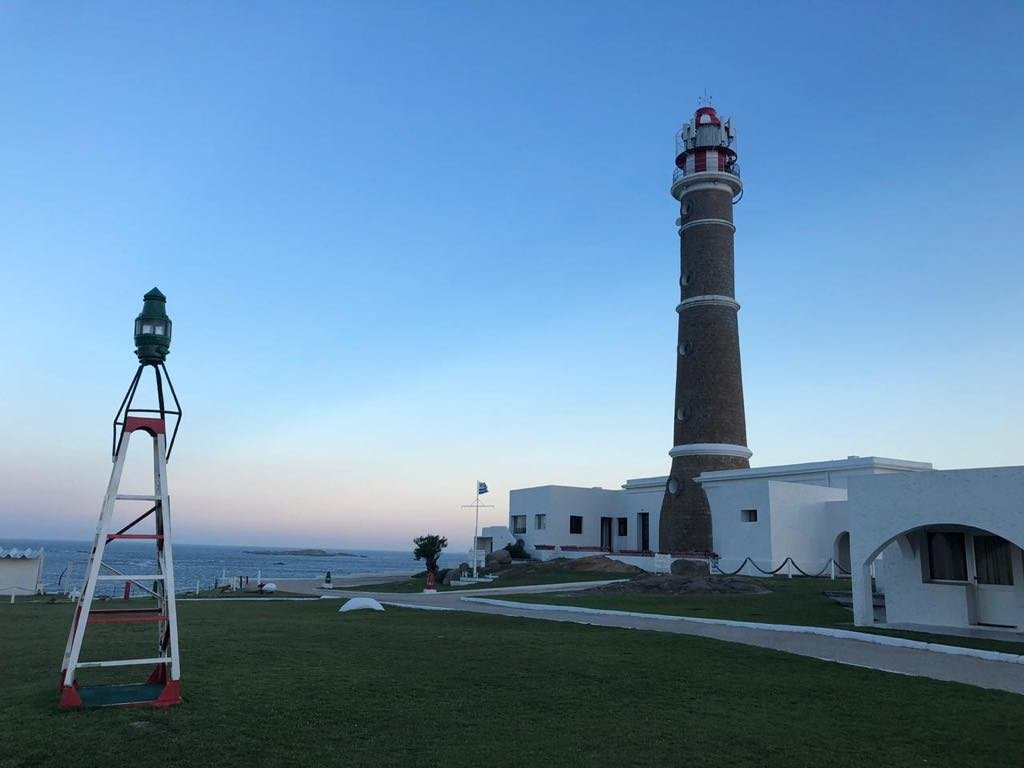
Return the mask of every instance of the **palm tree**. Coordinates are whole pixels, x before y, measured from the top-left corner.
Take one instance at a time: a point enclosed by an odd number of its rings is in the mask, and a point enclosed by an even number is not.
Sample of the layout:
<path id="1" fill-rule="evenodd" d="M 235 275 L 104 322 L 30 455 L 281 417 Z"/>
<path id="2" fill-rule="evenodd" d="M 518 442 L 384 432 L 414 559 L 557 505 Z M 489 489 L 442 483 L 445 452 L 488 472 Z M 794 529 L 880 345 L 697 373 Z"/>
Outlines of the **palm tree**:
<path id="1" fill-rule="evenodd" d="M 438 559 L 448 543 L 446 537 L 430 534 L 414 538 L 415 549 L 413 553 L 416 560 L 425 560 L 427 571 L 436 574 L 438 569 Z"/>

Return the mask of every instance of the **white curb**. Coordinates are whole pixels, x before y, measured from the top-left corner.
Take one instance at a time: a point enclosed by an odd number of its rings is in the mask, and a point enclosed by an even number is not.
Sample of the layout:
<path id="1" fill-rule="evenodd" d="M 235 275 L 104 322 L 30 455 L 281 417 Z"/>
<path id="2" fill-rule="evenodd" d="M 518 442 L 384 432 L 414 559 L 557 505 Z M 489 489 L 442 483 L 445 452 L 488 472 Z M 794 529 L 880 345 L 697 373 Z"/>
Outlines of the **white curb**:
<path id="1" fill-rule="evenodd" d="M 458 609 L 446 607 L 417 604 L 409 604 L 387 601 L 380 601 L 382 605 L 403 608 L 432 611 L 454 611 Z"/>
<path id="2" fill-rule="evenodd" d="M 881 645 L 900 647 L 979 658 L 985 660 L 1024 664 L 1024 656 L 1008 653 L 932 643 L 885 635 L 879 635 L 847 630 L 808 626 L 774 624 L 658 614 L 589 608 L 584 607 L 520 602 L 487 598 L 461 597 L 463 601 L 475 602 L 509 608 L 543 611 L 560 611 L 574 613 L 628 617 L 723 626 L 802 634 L 808 634 L 860 641 Z"/>

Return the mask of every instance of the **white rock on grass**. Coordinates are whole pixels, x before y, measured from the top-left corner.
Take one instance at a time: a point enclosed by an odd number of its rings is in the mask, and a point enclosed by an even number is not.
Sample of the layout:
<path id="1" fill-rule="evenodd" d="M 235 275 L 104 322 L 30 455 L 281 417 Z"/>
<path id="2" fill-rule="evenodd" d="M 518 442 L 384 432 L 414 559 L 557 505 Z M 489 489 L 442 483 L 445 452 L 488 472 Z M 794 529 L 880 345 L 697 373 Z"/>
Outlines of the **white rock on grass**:
<path id="1" fill-rule="evenodd" d="M 347 612 L 355 610 L 366 610 L 385 611 L 384 607 L 377 600 L 370 598 L 359 597 L 350 599 L 340 607 L 338 612 Z"/>

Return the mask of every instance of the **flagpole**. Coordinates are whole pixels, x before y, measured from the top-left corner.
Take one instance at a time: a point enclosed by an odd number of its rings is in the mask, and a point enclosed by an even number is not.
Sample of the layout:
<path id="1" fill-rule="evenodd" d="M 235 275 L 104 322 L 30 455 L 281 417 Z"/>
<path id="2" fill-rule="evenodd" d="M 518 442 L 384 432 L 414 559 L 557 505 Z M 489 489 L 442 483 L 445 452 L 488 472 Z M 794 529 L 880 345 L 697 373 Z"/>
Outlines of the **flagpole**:
<path id="1" fill-rule="evenodd" d="M 486 484 L 477 480 L 475 501 L 472 504 L 462 505 L 462 508 L 474 508 L 475 512 L 474 523 L 474 530 L 471 548 L 473 563 L 472 576 L 475 580 L 478 576 L 478 556 L 479 510 L 481 506 L 493 508 L 493 505 L 480 504 L 481 487 L 484 494 L 488 492 Z"/>
<path id="2" fill-rule="evenodd" d="M 479 500 L 479 481 L 477 481 L 476 486 L 475 515 L 474 532 L 472 544 L 473 554 L 473 579 L 477 578 L 478 556 Z"/>

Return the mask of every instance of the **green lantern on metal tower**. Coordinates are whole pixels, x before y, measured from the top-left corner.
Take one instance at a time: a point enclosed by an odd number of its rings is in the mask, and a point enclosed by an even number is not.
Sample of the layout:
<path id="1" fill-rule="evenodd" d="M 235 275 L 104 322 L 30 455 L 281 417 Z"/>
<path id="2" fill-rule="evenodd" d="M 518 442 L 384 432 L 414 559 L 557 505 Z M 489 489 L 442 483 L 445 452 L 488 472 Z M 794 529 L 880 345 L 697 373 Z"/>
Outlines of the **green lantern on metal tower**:
<path id="1" fill-rule="evenodd" d="M 166 312 L 166 297 L 155 287 L 144 295 L 144 303 L 142 311 L 135 320 L 135 336 L 136 354 L 141 364 L 162 364 L 169 352 L 171 337 L 171 321 Z"/>

